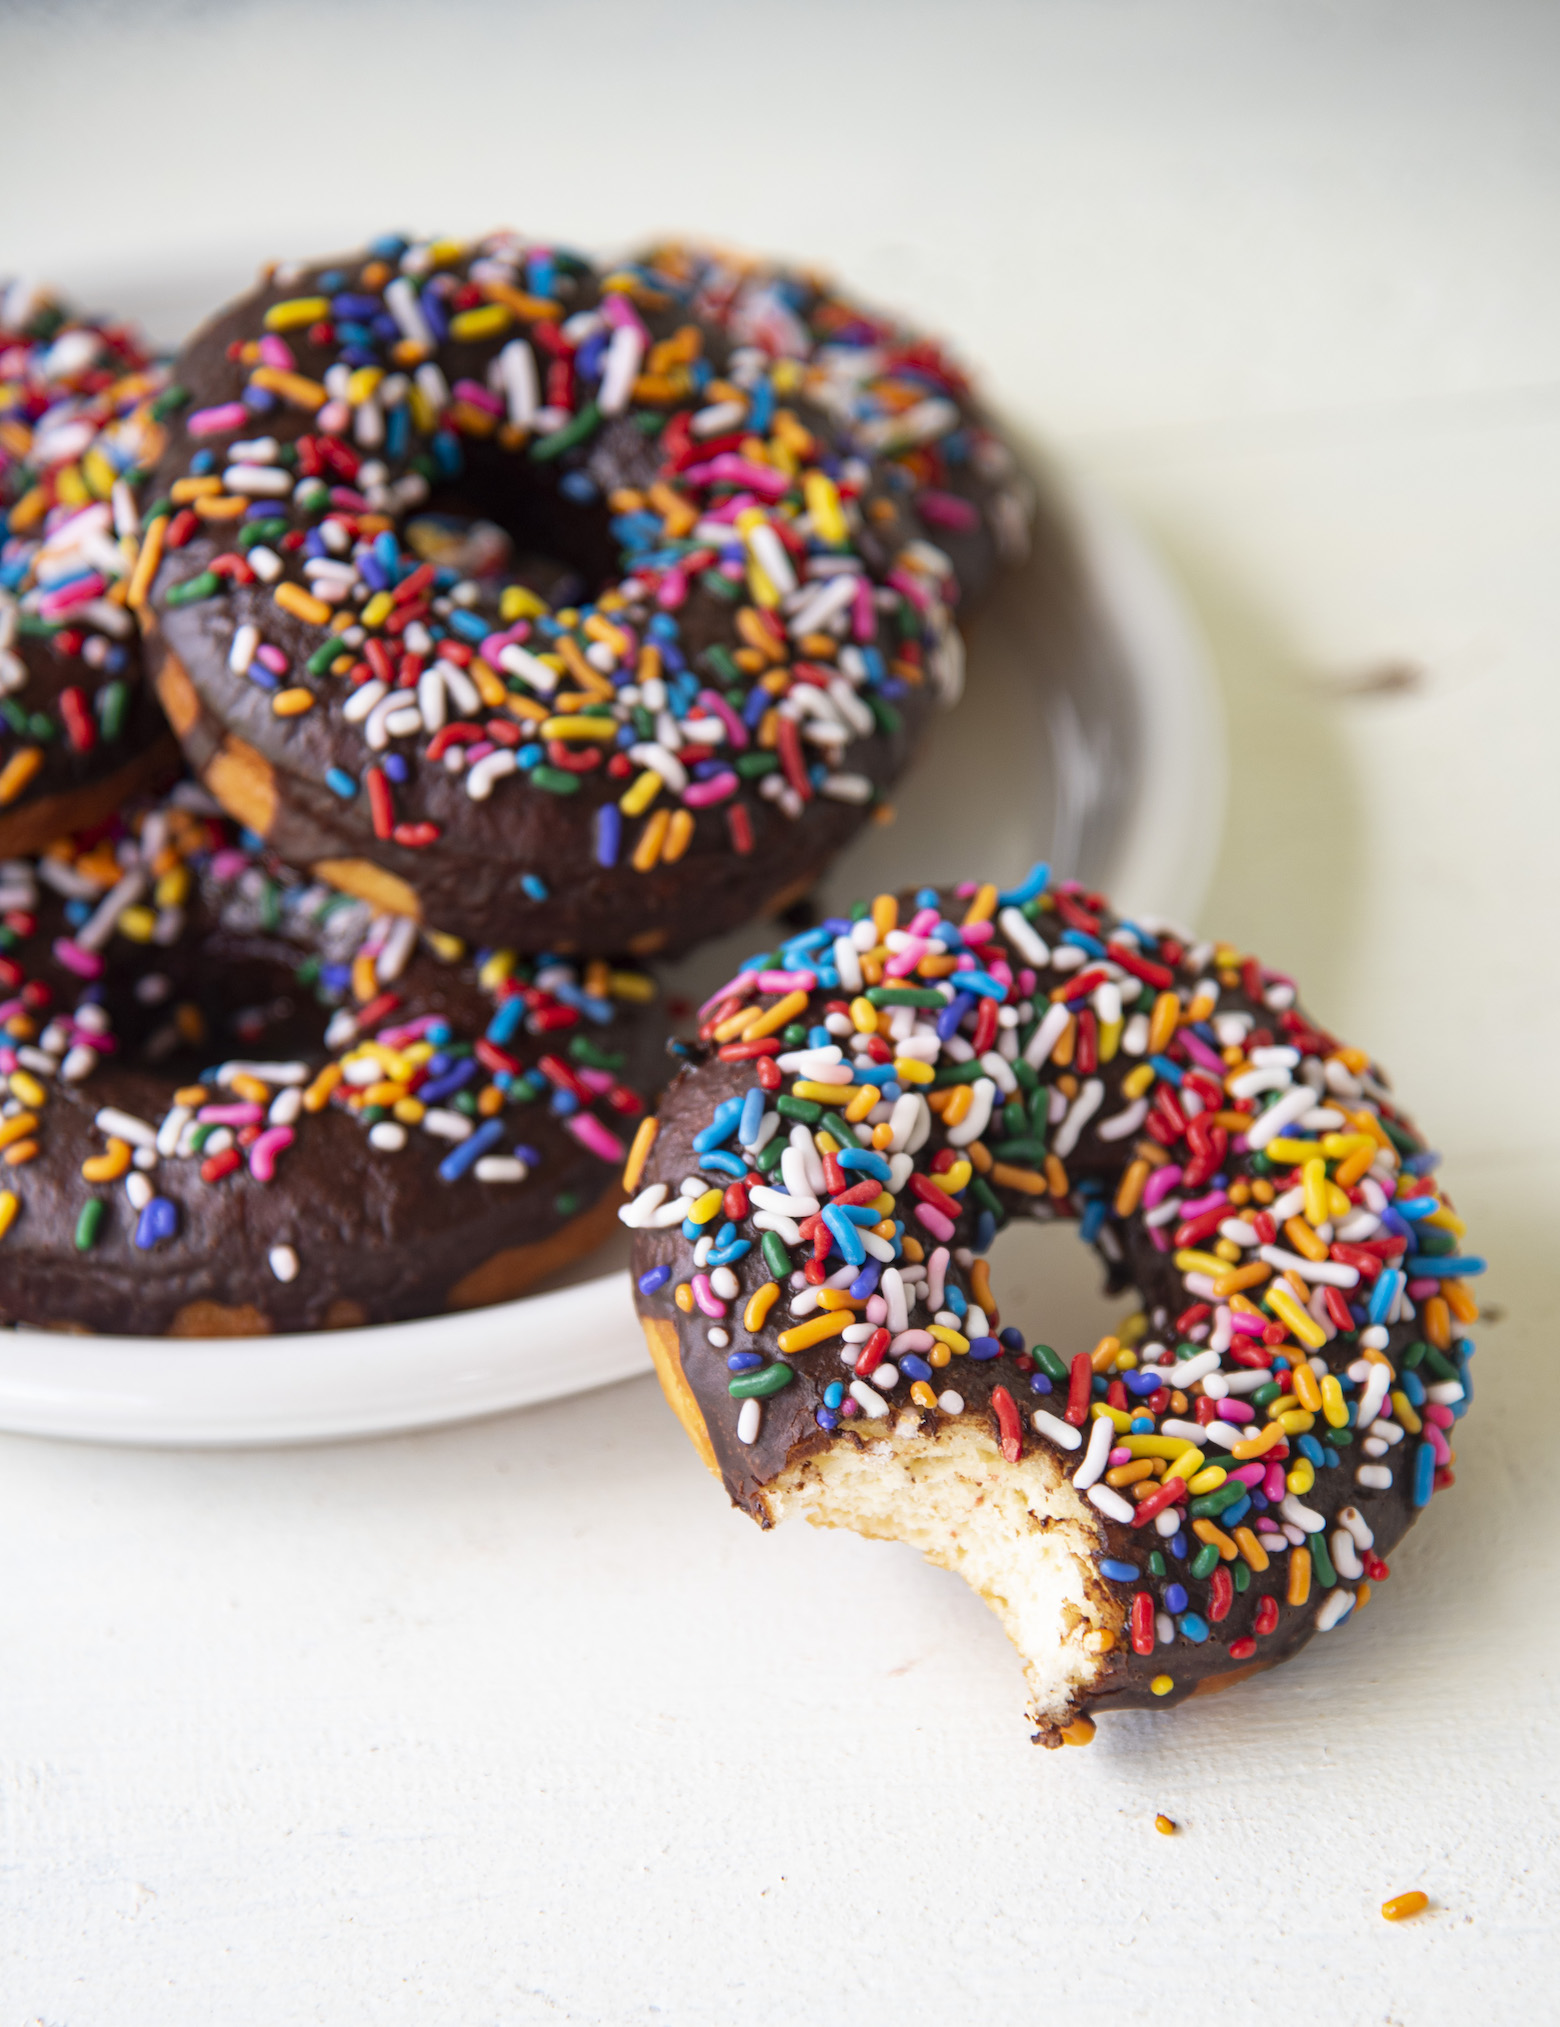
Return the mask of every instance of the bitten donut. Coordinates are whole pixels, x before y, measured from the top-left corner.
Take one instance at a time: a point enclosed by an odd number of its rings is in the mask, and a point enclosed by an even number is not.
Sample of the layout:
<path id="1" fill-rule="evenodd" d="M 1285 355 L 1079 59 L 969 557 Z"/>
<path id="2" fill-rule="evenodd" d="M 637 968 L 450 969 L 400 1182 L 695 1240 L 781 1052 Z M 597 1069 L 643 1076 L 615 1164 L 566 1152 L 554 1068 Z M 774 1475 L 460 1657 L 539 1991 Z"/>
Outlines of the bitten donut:
<path id="1" fill-rule="evenodd" d="M 35 859 L 0 865 L 0 1077 L 0 1319 L 53 1328 L 197 1336 L 293 1331 L 412 1317 L 509 1298 L 611 1230 L 625 1145 L 663 1076 L 665 1032 L 649 979 L 636 971 L 489 949 L 474 955 L 249 850 L 199 787 L 185 783 L 171 796 Z"/>
<path id="2" fill-rule="evenodd" d="M 431 926 L 527 948 L 677 951 L 794 898 L 873 811 L 934 710 L 959 690 L 963 655 L 951 607 L 1027 539 L 1025 487 L 954 366 L 935 348 L 796 275 L 671 247 L 611 270 L 502 234 L 470 246 L 382 241 L 350 260 L 274 272 L 193 338 L 174 366 L 183 405 L 162 470 L 152 653 L 162 700 L 194 766 L 220 801 L 293 863 Z"/>
<path id="3" fill-rule="evenodd" d="M 0 857 L 39 849 L 69 830 L 98 821 L 129 796 L 176 771 L 176 748 L 143 672 L 140 641 L 127 601 L 139 555 L 138 487 L 165 441 L 158 417 L 166 376 L 127 327 L 81 319 L 26 283 L 0 284 Z"/>
<path id="4" fill-rule="evenodd" d="M 735 1502 L 764 1526 L 789 1515 L 910 1542 L 969 1581 L 997 1611 L 1023 1659 L 1040 1741 L 1085 1743 L 1094 1711 L 1173 1703 L 1284 1659 L 1364 1606 L 1392 1548 L 1437 1489 L 1452 1483 L 1452 1425 L 1468 1406 L 1472 1257 L 1422 1141 L 1369 1056 L 1337 1042 L 1300 1009 L 1292 983 L 1224 944 L 1190 943 L 1038 871 L 1013 892 L 974 886 L 879 899 L 753 960 L 707 1008 L 697 1047 L 638 1140 L 625 1177 L 639 1310 L 667 1397 Z M 1030 1344 L 1000 1317 L 986 1256 L 996 1231 L 1013 1216 L 1077 1219 L 1117 1286 L 1134 1285 L 1142 1309 L 1095 1346 Z"/>

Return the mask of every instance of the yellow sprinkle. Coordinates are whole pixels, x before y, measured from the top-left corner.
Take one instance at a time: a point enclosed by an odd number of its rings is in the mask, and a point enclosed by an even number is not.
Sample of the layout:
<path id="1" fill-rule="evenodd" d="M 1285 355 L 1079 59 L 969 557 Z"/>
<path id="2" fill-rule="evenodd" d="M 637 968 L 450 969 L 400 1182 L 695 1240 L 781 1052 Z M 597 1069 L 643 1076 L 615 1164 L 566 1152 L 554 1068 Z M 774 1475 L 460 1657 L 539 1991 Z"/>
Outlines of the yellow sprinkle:
<path id="1" fill-rule="evenodd" d="M 1099 1027 L 1097 1042 L 1097 1053 L 1099 1062 L 1105 1063 L 1113 1060 L 1118 1051 L 1125 1024 L 1123 1020 L 1102 1022 Z"/>
<path id="2" fill-rule="evenodd" d="M 780 1334 L 777 1340 L 777 1347 L 784 1355 L 803 1350 L 839 1334 L 852 1323 L 854 1312 L 849 1309 L 819 1314 Z"/>
<path id="3" fill-rule="evenodd" d="M 306 623 L 319 626 L 327 625 L 332 615 L 331 607 L 296 584 L 286 581 L 277 584 L 273 592 L 273 600 L 280 608 Z"/>
<path id="4" fill-rule="evenodd" d="M 1157 1696 L 1167 1695 L 1174 1688 L 1174 1678 L 1166 1674 L 1162 1674 L 1152 1679 L 1150 1686 L 1151 1692 Z"/>
<path id="5" fill-rule="evenodd" d="M 1315 1469 L 1309 1459 L 1301 1456 L 1286 1474 L 1286 1484 L 1288 1491 L 1301 1498 L 1310 1491 L 1315 1481 Z"/>
<path id="6" fill-rule="evenodd" d="M 48 1092 L 37 1079 L 27 1072 L 19 1070 L 12 1073 L 9 1079 L 9 1089 L 23 1104 L 40 1110 L 47 1102 Z"/>
<path id="7" fill-rule="evenodd" d="M 381 627 L 390 616 L 394 608 L 394 599 L 389 591 L 381 591 L 375 593 L 366 603 L 362 609 L 361 618 L 363 624 L 371 629 Z"/>
<path id="8" fill-rule="evenodd" d="M 642 1120 L 636 1131 L 622 1177 L 622 1187 L 627 1194 L 636 1193 L 658 1130 L 658 1120 L 652 1115 Z"/>
<path id="9" fill-rule="evenodd" d="M 271 305 L 265 313 L 264 323 L 267 330 L 279 332 L 303 327 L 328 320 L 330 313 L 330 300 L 323 295 L 285 300 Z"/>
<path id="10" fill-rule="evenodd" d="M 619 799 L 619 807 L 624 814 L 633 817 L 640 815 L 650 806 L 663 785 L 662 776 L 653 769 L 645 769 Z"/>
<path id="11" fill-rule="evenodd" d="M 1195 1458 L 1196 1463 L 1190 1467 L 1196 1469 L 1203 1461 L 1202 1452 L 1188 1445 L 1183 1438 L 1146 1434 L 1128 1434 L 1123 1436 L 1121 1447 L 1127 1448 L 1132 1456 L 1171 1459 Z"/>
<path id="12" fill-rule="evenodd" d="M 1317 1377 L 1307 1361 L 1298 1361 L 1293 1370 L 1293 1381 L 1295 1394 L 1302 1406 L 1313 1413 L 1322 1411 L 1323 1404 L 1321 1391 Z"/>
<path id="13" fill-rule="evenodd" d="M 1320 1349 L 1326 1342 L 1326 1331 L 1301 1306 L 1291 1293 L 1277 1282 L 1264 1292 L 1263 1303 L 1310 1349 Z"/>
<path id="14" fill-rule="evenodd" d="M 1321 1379 L 1319 1390 L 1322 1411 L 1329 1426 L 1336 1428 L 1343 1427 L 1348 1421 L 1348 1408 L 1343 1396 L 1340 1383 L 1336 1377 L 1330 1374 Z"/>
<path id="15" fill-rule="evenodd" d="M 132 1153 L 130 1145 L 121 1139 L 110 1136 L 105 1154 L 87 1159 L 81 1166 L 82 1178 L 90 1183 L 109 1182 L 119 1179 L 131 1167 Z"/>
<path id="16" fill-rule="evenodd" d="M 1194 1446 L 1186 1446 L 1168 1467 L 1164 1477 L 1188 1479 L 1198 1472 L 1205 1463 L 1204 1453 Z M 1174 1442 L 1179 1439 L 1166 1439 Z"/>
<path id="17" fill-rule="evenodd" d="M 1181 1273 L 1194 1272 L 1215 1277 L 1223 1276 L 1227 1270 L 1227 1263 L 1216 1255 L 1190 1248 L 1182 1248 L 1174 1254 L 1174 1264 Z"/>
<path id="18" fill-rule="evenodd" d="M 1117 1409 L 1102 1401 L 1093 1401 L 1090 1408 L 1091 1418 L 1109 1420 L 1117 1431 L 1124 1435 L 1129 1431 L 1132 1417 L 1129 1411 Z"/>
<path id="19" fill-rule="evenodd" d="M 126 602 L 131 609 L 137 611 L 141 608 L 161 562 L 169 516 L 161 515 L 152 521 L 146 530 L 128 587 Z"/>
<path id="20" fill-rule="evenodd" d="M 170 488 L 169 496 L 174 505 L 185 505 L 202 498 L 219 496 L 223 490 L 222 480 L 216 475 L 202 475 L 182 478 L 174 481 Z"/>
<path id="21" fill-rule="evenodd" d="M 743 1323 L 747 1332 L 755 1334 L 761 1329 L 770 1311 L 781 1293 L 778 1283 L 772 1280 L 759 1286 L 749 1298 L 744 1310 Z"/>
<path id="22" fill-rule="evenodd" d="M 691 1285 L 686 1282 L 678 1284 L 674 1290 L 674 1300 L 679 1309 L 686 1313 L 692 1313 L 694 1301 Z"/>
<path id="23" fill-rule="evenodd" d="M 814 529 L 820 539 L 827 544 L 842 545 L 848 540 L 848 528 L 842 512 L 837 490 L 832 480 L 821 471 L 811 470 L 803 474 L 803 492 L 807 510 L 812 518 Z"/>
<path id="24" fill-rule="evenodd" d="M 1393 1405 L 1395 1417 L 1410 1434 L 1419 1434 L 1423 1426 L 1422 1421 L 1406 1393 L 1401 1390 L 1393 1390 L 1390 1397 Z"/>
<path id="25" fill-rule="evenodd" d="M 894 1075 L 901 1084 L 931 1084 L 936 1076 L 932 1065 L 914 1058 L 896 1058 L 893 1064 Z"/>
<path id="26" fill-rule="evenodd" d="M 969 1348 L 969 1339 L 958 1332 L 946 1326 L 932 1324 L 927 1326 L 928 1333 L 937 1341 L 946 1345 L 953 1352 L 961 1355 L 967 1353 Z"/>
<path id="27" fill-rule="evenodd" d="M 847 1085 L 821 1083 L 799 1078 L 793 1085 L 793 1095 L 802 1099 L 833 1105 L 843 1101 L 852 1088 Z"/>
<path id="28" fill-rule="evenodd" d="M 851 1019 L 856 1030 L 867 1035 L 876 1034 L 878 1026 L 878 1011 L 871 1001 L 863 996 L 859 996 L 850 1003 Z"/>
<path id="29" fill-rule="evenodd" d="M 479 341 L 501 335 L 510 328 L 512 319 L 510 310 L 501 303 L 491 303 L 457 313 L 449 321 L 450 336 L 461 342 Z"/>
<path id="30" fill-rule="evenodd" d="M 998 897 L 998 891 L 995 885 L 988 883 L 981 886 L 971 901 L 961 924 L 965 928 L 989 921 L 995 913 Z"/>
<path id="31" fill-rule="evenodd" d="M 1319 1225 L 1327 1219 L 1329 1212 L 1329 1203 L 1327 1194 L 1325 1162 L 1318 1156 L 1303 1161 L 1302 1172 L 1305 1217 L 1313 1227 Z"/>
<path id="32" fill-rule="evenodd" d="M 36 1131 L 38 1124 L 37 1117 L 30 1113 L 22 1113 L 0 1123 L 0 1148 L 4 1148 Z"/>
<path id="33" fill-rule="evenodd" d="M 865 1119 L 879 1101 L 880 1093 L 877 1086 L 865 1085 L 854 1091 L 843 1115 L 850 1123 L 855 1124 Z"/>
<path id="34" fill-rule="evenodd" d="M 701 1225 L 710 1222 L 719 1211 L 723 1200 L 723 1191 L 718 1188 L 713 1188 L 691 1203 L 685 1214 L 688 1221 Z"/>
<path id="35" fill-rule="evenodd" d="M 274 693 L 272 700 L 272 709 L 275 716 L 282 717 L 299 716 L 313 708 L 315 700 L 312 693 L 304 687 L 293 687 Z"/>
<path id="36" fill-rule="evenodd" d="M 742 1008 L 718 1024 L 713 1031 L 713 1039 L 722 1044 L 745 1037 L 747 1031 L 760 1016 L 760 1009 L 751 1005 Z"/>
<path id="37" fill-rule="evenodd" d="M 407 1125 L 415 1125 L 420 1124 L 427 1110 L 426 1106 L 414 1096 L 403 1096 L 394 1103 L 393 1112 L 394 1118 L 400 1123 Z M 488 1092 L 496 1087 L 490 1087 L 482 1093 L 483 1100 L 487 1098 Z"/>
<path id="38" fill-rule="evenodd" d="M 612 718 L 569 715 L 548 718 L 541 724 L 539 736 L 548 739 L 575 740 L 609 740 L 615 737 L 618 725 Z"/>
<path id="39" fill-rule="evenodd" d="M 1208 1465 L 1187 1481 L 1188 1491 L 1195 1496 L 1200 1496 L 1215 1490 L 1226 1481 L 1227 1474 L 1220 1465 Z"/>
<path id="40" fill-rule="evenodd" d="M 1381 1913 L 1386 1920 L 1395 1922 L 1422 1913 L 1429 1905 L 1428 1895 L 1416 1890 L 1394 1896 L 1382 1904 Z"/>

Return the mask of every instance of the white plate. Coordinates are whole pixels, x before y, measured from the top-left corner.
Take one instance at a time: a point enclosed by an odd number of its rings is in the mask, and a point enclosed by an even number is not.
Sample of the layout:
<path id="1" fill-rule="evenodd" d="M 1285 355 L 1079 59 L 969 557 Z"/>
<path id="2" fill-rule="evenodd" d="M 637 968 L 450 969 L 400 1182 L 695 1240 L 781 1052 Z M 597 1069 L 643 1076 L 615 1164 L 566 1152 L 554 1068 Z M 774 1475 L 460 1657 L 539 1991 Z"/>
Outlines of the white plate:
<path id="1" fill-rule="evenodd" d="M 1055 547 L 999 590 L 974 627 L 966 698 L 941 724 L 899 794 L 894 825 L 869 831 L 839 860 L 822 893 L 834 905 L 887 886 L 982 876 L 1016 880 L 1038 858 L 1105 888 L 1134 911 L 1186 919 L 1200 902 L 1217 847 L 1224 796 L 1223 726 L 1205 655 L 1179 598 L 1131 529 L 1100 497 L 1053 473 L 1048 508 L 1075 566 L 1057 569 Z M 261 1339 L 179 1340 L 0 1331 L 0 1429 L 76 1439 L 141 1444 L 248 1445 L 364 1436 L 480 1417 L 648 1371 L 649 1359 L 630 1304 L 625 1236 L 608 1243 L 543 1292 L 476 1312 L 362 1329 Z M 669 976 L 668 990 L 696 1002 L 764 938 L 752 930 L 699 953 Z"/>

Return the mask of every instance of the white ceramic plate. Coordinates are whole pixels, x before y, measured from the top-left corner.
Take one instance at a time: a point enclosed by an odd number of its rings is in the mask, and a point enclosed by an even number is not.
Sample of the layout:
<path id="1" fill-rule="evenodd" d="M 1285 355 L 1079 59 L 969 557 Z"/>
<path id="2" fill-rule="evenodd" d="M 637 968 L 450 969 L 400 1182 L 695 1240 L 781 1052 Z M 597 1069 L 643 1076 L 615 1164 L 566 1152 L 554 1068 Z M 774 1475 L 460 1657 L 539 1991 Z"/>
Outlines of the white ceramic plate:
<path id="1" fill-rule="evenodd" d="M 1046 507 L 1070 563 L 1058 567 L 1056 545 L 1002 587 L 972 633 L 967 690 L 903 785 L 893 826 L 869 831 L 838 862 L 821 896 L 834 905 L 888 886 L 982 876 L 1016 880 L 1039 858 L 1103 887 L 1135 912 L 1187 918 L 1200 902 L 1217 847 L 1224 795 L 1223 728 L 1206 658 L 1179 598 L 1134 533 L 1105 502 L 1071 480 L 1051 474 Z M 626 1235 L 608 1243 L 543 1292 L 480 1311 L 386 1326 L 287 1337 L 204 1341 L 0 1331 L 0 1429 L 68 1438 L 140 1444 L 238 1445 L 320 1440 L 384 1433 L 482 1416 L 615 1381 L 649 1369 L 629 1296 Z M 702 951 L 671 974 L 667 989 L 696 1003 L 765 938 L 755 930 Z"/>

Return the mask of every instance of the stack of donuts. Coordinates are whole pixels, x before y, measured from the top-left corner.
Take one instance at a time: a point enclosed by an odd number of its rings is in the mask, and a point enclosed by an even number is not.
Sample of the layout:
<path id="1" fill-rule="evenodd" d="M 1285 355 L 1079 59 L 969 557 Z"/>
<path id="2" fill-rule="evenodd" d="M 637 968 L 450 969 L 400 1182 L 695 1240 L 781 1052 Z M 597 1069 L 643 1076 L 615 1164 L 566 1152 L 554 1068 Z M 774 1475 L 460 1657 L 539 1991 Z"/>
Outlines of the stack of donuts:
<path id="1" fill-rule="evenodd" d="M 634 1296 L 665 1395 L 735 1503 L 766 1527 L 789 1515 L 913 1543 L 991 1602 L 1022 1656 L 1037 1739 L 1085 1743 L 1097 1709 L 1169 1706 L 1289 1656 L 1365 1608 L 1403 1531 L 1454 1478 L 1453 1432 L 1470 1399 L 1473 1256 L 1430 1151 L 1371 1054 L 1335 1039 L 1251 953 L 1134 915 L 1052 872 L 878 895 L 820 922 L 807 898 L 962 688 L 961 619 L 1032 538 L 1027 483 L 963 375 L 936 345 L 799 271 L 671 244 L 610 266 L 504 232 L 473 244 L 384 238 L 351 257 L 272 270 L 160 366 L 120 326 L 83 324 L 21 286 L 0 294 L 0 1074 L 0 1318 L 53 1328 L 216 1335 L 387 1321 L 514 1296 L 622 1222 L 632 1231 Z M 1003 1321 L 991 1247 L 1014 1220 L 1074 1221 L 1132 1307 L 1098 1343 L 1050 1345 Z M 747 923 L 763 947 L 699 1011 L 696 1037 L 673 1042 L 650 966 Z"/>
<path id="2" fill-rule="evenodd" d="M 273 270 L 160 364 L 120 324 L 84 322 L 25 284 L 0 293 L 0 1259 L 0 1318 L 52 1328 L 217 1335 L 389 1321 L 516 1295 L 611 1230 L 628 1144 L 668 1073 L 667 1024 L 647 962 L 796 902 L 882 799 L 962 674 L 955 613 L 1027 539 L 1025 485 L 955 366 L 933 345 L 797 272 L 671 245 L 609 267 L 506 232 L 472 244 L 387 238 L 347 258 Z"/>

